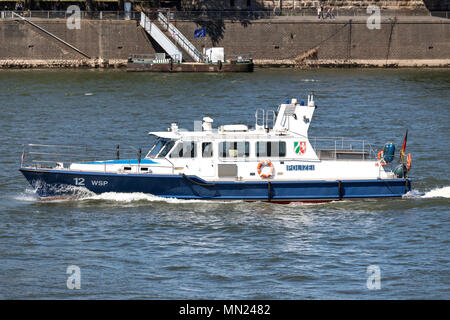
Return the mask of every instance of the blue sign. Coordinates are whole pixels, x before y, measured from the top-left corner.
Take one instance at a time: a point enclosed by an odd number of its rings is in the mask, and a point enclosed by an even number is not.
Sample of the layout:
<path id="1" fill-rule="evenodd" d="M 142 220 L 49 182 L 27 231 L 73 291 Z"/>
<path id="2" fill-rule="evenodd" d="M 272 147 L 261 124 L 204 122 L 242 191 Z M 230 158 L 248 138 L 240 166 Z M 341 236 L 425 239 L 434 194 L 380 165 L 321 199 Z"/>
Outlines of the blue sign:
<path id="1" fill-rule="evenodd" d="M 315 165 L 286 165 L 286 170 L 289 171 L 314 171 L 315 169 Z"/>
<path id="2" fill-rule="evenodd" d="M 194 38 L 205 37 L 206 37 L 206 27 L 204 27 L 200 29 L 196 29 L 194 32 Z"/>

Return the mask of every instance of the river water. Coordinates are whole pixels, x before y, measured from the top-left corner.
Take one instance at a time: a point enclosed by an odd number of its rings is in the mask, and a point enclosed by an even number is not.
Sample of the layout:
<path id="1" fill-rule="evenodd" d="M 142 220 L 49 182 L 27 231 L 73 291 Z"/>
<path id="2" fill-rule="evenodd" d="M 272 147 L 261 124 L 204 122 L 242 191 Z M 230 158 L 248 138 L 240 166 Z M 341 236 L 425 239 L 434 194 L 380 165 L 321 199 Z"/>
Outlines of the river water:
<path id="1" fill-rule="evenodd" d="M 170 74 L 128 73 L 118 70 L 0 71 L 0 297 L 4 299 L 90 298 L 97 299 L 424 299 L 450 299 L 450 223 L 449 133 L 450 111 L 450 71 L 437 69 L 336 70 L 330 69 L 308 70 L 259 69 L 250 74 Z M 315 91 L 318 106 L 309 134 L 320 136 L 343 136 L 370 140 L 377 149 L 390 140 L 400 148 L 407 127 L 409 131 L 407 150 L 413 156 L 413 191 L 403 199 L 347 201 L 318 204 L 283 204 L 165 200 L 150 195 L 111 193 L 63 201 L 39 201 L 18 170 L 23 143 L 84 144 L 108 151 L 113 159 L 116 145 L 149 149 L 148 131 L 164 131 L 175 120 L 181 128 L 193 129 L 193 121 L 208 115 L 215 119 L 214 126 L 236 122 L 253 123 L 255 108 L 274 106 L 293 96 L 304 101 L 311 90 Z M 80 269 L 79 289 L 69 289 L 67 268 L 74 265 Z"/>

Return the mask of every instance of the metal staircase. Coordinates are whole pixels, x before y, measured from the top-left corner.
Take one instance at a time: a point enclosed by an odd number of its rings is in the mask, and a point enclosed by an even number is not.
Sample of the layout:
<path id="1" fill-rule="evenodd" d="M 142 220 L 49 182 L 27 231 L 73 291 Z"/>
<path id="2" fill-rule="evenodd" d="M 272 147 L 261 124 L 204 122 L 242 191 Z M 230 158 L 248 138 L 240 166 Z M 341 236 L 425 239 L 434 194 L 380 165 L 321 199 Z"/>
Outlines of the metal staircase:
<path id="1" fill-rule="evenodd" d="M 182 63 L 182 53 L 175 44 L 171 42 L 169 38 L 141 11 L 141 19 L 140 24 L 153 39 L 160 45 L 175 62 Z"/>
<path id="2" fill-rule="evenodd" d="M 162 12 L 158 12 L 158 20 L 161 25 L 171 34 L 173 39 L 177 42 L 180 47 L 184 50 L 197 62 L 203 62 L 204 58 L 200 51 L 178 30 L 174 25 L 170 23 L 166 16 Z"/>

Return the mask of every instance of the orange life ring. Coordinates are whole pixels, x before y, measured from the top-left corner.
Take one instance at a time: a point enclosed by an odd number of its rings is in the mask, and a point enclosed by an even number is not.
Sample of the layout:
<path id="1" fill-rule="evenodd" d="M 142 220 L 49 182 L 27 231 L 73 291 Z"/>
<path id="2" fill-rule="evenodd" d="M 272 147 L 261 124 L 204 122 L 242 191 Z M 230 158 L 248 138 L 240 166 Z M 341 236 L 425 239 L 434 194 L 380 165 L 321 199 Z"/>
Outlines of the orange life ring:
<path id="1" fill-rule="evenodd" d="M 257 166 L 257 171 L 260 177 L 263 178 L 268 178 L 272 176 L 274 171 L 274 167 L 270 160 L 262 160 L 264 161 L 260 161 Z M 270 168 L 270 172 L 265 174 L 262 174 L 262 170 L 261 170 L 263 166 L 269 166 Z"/>
<path id="2" fill-rule="evenodd" d="M 407 159 L 407 163 L 406 167 L 408 171 L 409 170 L 411 169 L 411 165 L 412 159 L 411 160 L 411 155 L 409 152 Z"/>
<path id="3" fill-rule="evenodd" d="M 382 166 L 385 166 L 386 164 L 386 162 L 383 157 L 384 153 L 383 150 L 380 150 L 378 154 L 377 160 L 379 161 Z"/>

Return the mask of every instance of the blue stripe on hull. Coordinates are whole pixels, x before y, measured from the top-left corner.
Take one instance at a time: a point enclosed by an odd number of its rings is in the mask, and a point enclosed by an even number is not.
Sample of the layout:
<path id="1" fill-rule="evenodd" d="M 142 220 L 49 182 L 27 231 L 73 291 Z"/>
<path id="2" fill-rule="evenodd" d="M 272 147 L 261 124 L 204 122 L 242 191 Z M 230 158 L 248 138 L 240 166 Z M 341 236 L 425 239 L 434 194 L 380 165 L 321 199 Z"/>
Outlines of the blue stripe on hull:
<path id="1" fill-rule="evenodd" d="M 149 159 L 141 159 L 139 163 L 138 159 L 125 159 L 123 160 L 112 160 L 100 161 L 84 162 L 78 163 L 81 164 L 131 164 L 156 164 L 158 163 L 154 161 Z"/>
<path id="2" fill-rule="evenodd" d="M 169 197 L 185 199 L 194 199 L 233 200 L 237 199 L 248 200 L 329 200 L 353 198 L 399 197 L 411 190 L 411 181 L 406 179 L 388 179 L 328 181 L 270 181 L 264 180 L 247 182 L 233 181 L 209 183 L 195 176 L 184 177 L 180 175 L 128 174 L 100 173 L 92 173 L 51 170 L 19 169 L 41 197 L 68 195 L 75 193 L 72 187 L 82 186 L 95 193 L 114 192 L 129 193 L 138 192 L 151 194 L 162 197 Z"/>

